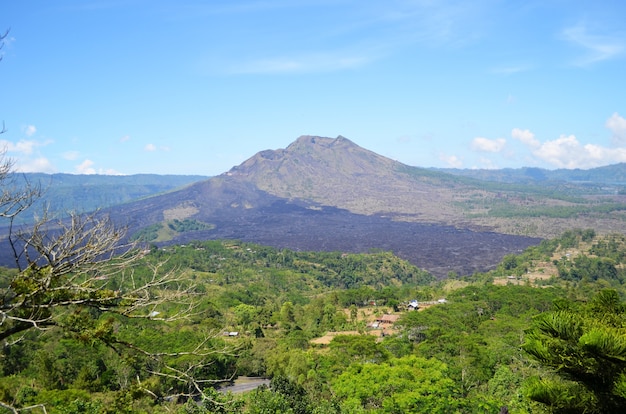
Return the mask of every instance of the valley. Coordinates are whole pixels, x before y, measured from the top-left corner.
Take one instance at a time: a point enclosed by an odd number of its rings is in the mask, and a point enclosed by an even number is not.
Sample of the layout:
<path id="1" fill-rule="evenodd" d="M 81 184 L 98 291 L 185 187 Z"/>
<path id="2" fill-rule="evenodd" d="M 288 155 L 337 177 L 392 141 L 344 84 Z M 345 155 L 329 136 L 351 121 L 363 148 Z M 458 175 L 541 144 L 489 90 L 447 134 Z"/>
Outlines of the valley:
<path id="1" fill-rule="evenodd" d="M 544 183 L 504 183 L 405 166 L 360 148 L 348 140 L 304 136 L 284 150 L 264 151 L 224 174 L 172 189 L 134 196 L 87 215 L 54 213 L 52 221 L 36 221 L 35 233 L 24 232 L 29 222 L 3 230 L 0 276 L 3 352 L 0 358 L 0 410 L 42 408 L 51 413 L 238 413 L 287 412 L 307 414 L 334 413 L 456 412 L 463 413 L 543 413 L 546 404 L 583 407 L 589 412 L 620 412 L 626 404 L 620 390 L 626 388 L 626 356 L 621 355 L 626 273 L 625 205 L 619 184 L 580 184 L 557 180 Z M 239 395 L 219 391 L 238 378 L 263 378 Z M 615 389 L 584 388 L 590 375 L 594 384 L 606 377 Z M 410 312 L 407 305 L 413 300 L 433 305 Z M 576 367 L 604 367 L 610 360 L 611 370 L 588 369 L 581 375 Z M 545 399 L 552 386 L 564 390 Z M 83 187 L 65 194 L 90 194 Z M 562 377 L 559 368 L 565 364 L 571 374 Z M 26 265 L 15 270 L 15 255 Z M 7 244 L 6 234 L 13 234 L 14 245 Z M 564 363 L 562 341 L 568 342 Z"/>

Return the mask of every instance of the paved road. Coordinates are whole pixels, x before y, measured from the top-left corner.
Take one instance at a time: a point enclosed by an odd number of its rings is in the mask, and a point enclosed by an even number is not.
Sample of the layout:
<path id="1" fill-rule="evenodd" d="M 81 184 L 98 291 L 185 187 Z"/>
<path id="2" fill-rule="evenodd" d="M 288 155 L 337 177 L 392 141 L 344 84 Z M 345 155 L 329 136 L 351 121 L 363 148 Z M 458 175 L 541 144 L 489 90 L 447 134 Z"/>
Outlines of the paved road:
<path id="1" fill-rule="evenodd" d="M 244 377 L 246 378 L 239 378 L 233 383 L 235 384 L 220 388 L 219 392 L 225 393 L 230 392 L 236 394 L 251 391 L 257 388 L 262 385 L 267 385 L 268 387 L 270 383 L 270 379 Z"/>

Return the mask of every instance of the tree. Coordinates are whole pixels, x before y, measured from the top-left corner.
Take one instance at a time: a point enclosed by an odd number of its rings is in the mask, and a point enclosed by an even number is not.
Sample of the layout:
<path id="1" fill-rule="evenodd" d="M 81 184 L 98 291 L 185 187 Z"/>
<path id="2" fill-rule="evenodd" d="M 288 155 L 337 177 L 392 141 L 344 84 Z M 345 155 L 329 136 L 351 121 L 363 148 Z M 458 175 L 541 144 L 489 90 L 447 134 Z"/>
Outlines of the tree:
<path id="1" fill-rule="evenodd" d="M 523 348 L 531 355 L 551 371 L 552 375 L 548 374 L 542 378 L 534 378 L 526 384 L 526 393 L 532 399 L 547 405 L 556 413 L 623 413 L 626 409 L 626 328 L 624 306 L 615 290 L 603 290 L 590 303 L 583 307 L 576 307 L 571 304 L 561 303 L 555 311 L 542 314 L 536 319 L 533 326 L 527 333 Z"/>
<path id="2" fill-rule="evenodd" d="M 137 376 L 134 386 L 156 397 L 165 398 L 143 384 L 146 378 L 153 377 L 180 384 L 170 387 L 169 393 L 178 396 L 208 398 L 207 388 L 219 380 L 207 374 L 216 357 L 233 354 L 229 346 L 216 348 L 215 334 L 208 331 L 197 341 L 177 345 L 173 350 L 165 343 L 142 345 L 120 327 L 132 320 L 171 322 L 187 318 L 192 315 L 196 306 L 194 284 L 174 269 L 165 270 L 164 263 L 150 263 L 143 258 L 150 252 L 133 243 L 125 243 L 126 235 L 125 229 L 114 224 L 110 218 L 98 212 L 85 215 L 71 213 L 68 217 L 53 219 L 44 211 L 32 226 L 14 225 L 17 216 L 27 210 L 42 193 L 41 188 L 28 182 L 18 182 L 13 163 L 3 151 L 0 155 L 0 218 L 8 222 L 6 242 L 15 259 L 16 271 L 2 273 L 0 277 L 0 339 L 5 350 L 22 342 L 32 340 L 34 332 L 61 331 L 64 337 L 73 338 L 85 344 L 103 343 L 124 361 L 141 361 L 134 365 L 144 372 Z M 21 410 L 13 402 L 0 402 L 0 406 L 15 412 Z"/>
<path id="3" fill-rule="evenodd" d="M 435 359 L 429 359 L 413 356 L 402 357 L 382 363 L 374 363 L 354 364 L 336 378 L 333 384 L 333 389 L 338 397 L 342 402 L 342 411 L 353 412 L 398 413 L 402 412 L 421 413 L 446 412 L 458 412 L 461 407 L 461 400 L 455 386 L 454 381 L 447 376 L 447 368 L 445 364 Z"/>

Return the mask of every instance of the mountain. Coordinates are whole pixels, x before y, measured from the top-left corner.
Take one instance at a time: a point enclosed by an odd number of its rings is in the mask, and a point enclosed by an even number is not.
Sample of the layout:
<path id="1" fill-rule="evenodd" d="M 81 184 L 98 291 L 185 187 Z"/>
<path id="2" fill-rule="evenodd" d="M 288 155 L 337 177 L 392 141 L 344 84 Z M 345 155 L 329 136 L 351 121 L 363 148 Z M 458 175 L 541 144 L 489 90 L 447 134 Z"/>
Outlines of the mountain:
<path id="1" fill-rule="evenodd" d="M 556 180 L 535 180 L 529 183 L 494 181 L 405 165 L 360 147 L 342 135 L 336 138 L 302 136 L 284 149 L 261 151 L 241 164 L 218 176 L 158 195 L 110 207 L 104 211 L 127 228 L 133 237 L 158 245 L 213 239 L 234 239 L 294 250 L 311 250 L 365 252 L 374 249 L 388 250 L 439 277 L 444 277 L 452 272 L 464 275 L 493 268 L 506 254 L 517 253 L 547 237 L 555 236 L 570 228 L 594 228 L 598 233 L 626 231 L 626 198 L 604 184 L 592 185 Z"/>
<path id="2" fill-rule="evenodd" d="M 622 192 L 626 189 L 626 163 L 620 163 L 612 165 L 599 167 L 585 170 L 581 169 L 562 169 L 550 170 L 538 168 L 498 169 L 437 169 L 435 170 L 451 174 L 484 180 L 513 183 L 534 183 L 551 181 L 554 182 L 565 182 L 590 185 L 593 186 L 611 186 L 613 191 Z"/>
<path id="3" fill-rule="evenodd" d="M 454 176 L 406 166 L 362 148 L 343 137 L 333 138 L 302 136 L 285 149 L 261 151 L 226 173 L 173 192 L 112 208 L 110 212 L 112 217 L 123 217 L 133 233 L 159 245 L 203 239 L 235 239 L 295 250 L 312 250 L 364 252 L 374 249 L 388 250 L 443 278 L 450 272 L 467 274 L 492 267 L 506 254 L 516 252 L 539 242 L 541 238 L 499 233 L 465 220 L 454 202 L 455 198 L 464 197 L 476 189 Z"/>
<path id="4" fill-rule="evenodd" d="M 496 170 L 493 174 L 534 177 L 529 181 L 518 180 L 494 179 L 495 175 L 487 177 L 471 176 L 473 170 L 465 170 L 465 175 L 408 166 L 369 151 L 340 136 L 335 139 L 303 135 L 285 149 L 260 152 L 223 175 L 250 183 L 272 195 L 285 199 L 304 200 L 326 206 L 334 206 L 357 214 L 385 216 L 397 221 L 433 223 L 477 230 L 492 230 L 500 233 L 538 237 L 553 237 L 572 227 L 593 228 L 601 232 L 626 230 L 625 220 L 624 192 L 614 185 L 609 185 L 625 173 L 626 164 L 590 170 L 556 170 L 523 169 L 514 174 L 507 170 Z"/>
<path id="5" fill-rule="evenodd" d="M 311 136 L 302 136 L 284 150 L 262 151 L 228 172 L 227 176 L 255 184 L 257 188 L 281 198 L 306 200 L 323 205 L 338 207 L 359 214 L 379 214 L 397 217 L 428 217 L 434 205 L 438 214 L 452 220 L 459 215 L 449 203 L 449 192 L 440 191 L 442 185 L 450 186 L 451 190 L 464 188 L 452 181 L 443 179 L 441 173 L 438 177 L 416 174 L 417 170 L 362 148 L 342 136 L 335 139 Z"/>

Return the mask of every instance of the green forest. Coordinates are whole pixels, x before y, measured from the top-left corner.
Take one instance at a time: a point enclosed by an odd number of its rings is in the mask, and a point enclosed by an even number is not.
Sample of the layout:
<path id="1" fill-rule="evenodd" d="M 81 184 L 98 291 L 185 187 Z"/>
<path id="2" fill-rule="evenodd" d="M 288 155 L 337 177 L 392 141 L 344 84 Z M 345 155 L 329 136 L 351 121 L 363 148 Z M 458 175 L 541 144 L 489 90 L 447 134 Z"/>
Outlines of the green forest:
<path id="1" fill-rule="evenodd" d="M 213 241 L 161 248 L 150 246 L 129 266 L 114 258 L 124 271 L 107 273 L 99 267 L 77 277 L 70 268 L 57 279 L 47 278 L 47 291 L 40 287 L 47 268 L 2 269 L 0 276 L 3 312 L 0 337 L 3 341 L 0 372 L 0 412 L 93 413 L 588 413 L 618 413 L 626 409 L 626 288 L 626 239 L 621 235 L 596 235 L 593 230 L 573 230 L 516 255 L 509 255 L 490 272 L 441 280 L 383 250 L 358 255 L 339 252 L 299 252 L 231 241 Z M 226 386 L 249 377 L 268 378 L 269 382 L 251 391 L 231 394 Z M 137 300 L 149 290 L 159 293 L 145 307 L 136 307 Z M 68 291 L 67 284 L 93 287 L 87 299 L 82 290 Z M 9 302 L 22 304 L 19 313 L 6 311 Z M 52 307 L 53 302 L 69 306 Z"/>

